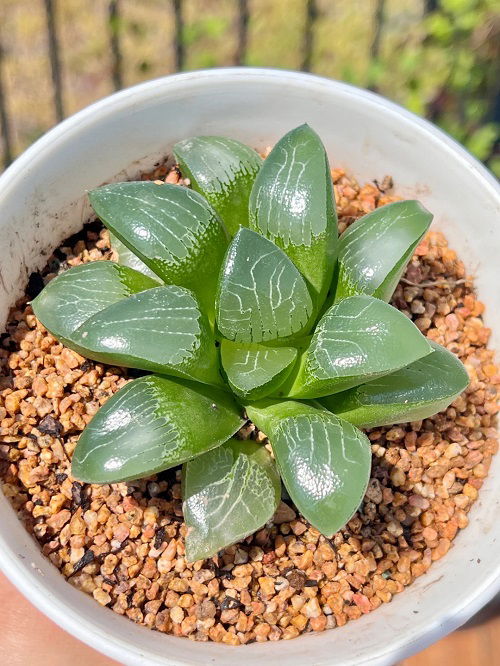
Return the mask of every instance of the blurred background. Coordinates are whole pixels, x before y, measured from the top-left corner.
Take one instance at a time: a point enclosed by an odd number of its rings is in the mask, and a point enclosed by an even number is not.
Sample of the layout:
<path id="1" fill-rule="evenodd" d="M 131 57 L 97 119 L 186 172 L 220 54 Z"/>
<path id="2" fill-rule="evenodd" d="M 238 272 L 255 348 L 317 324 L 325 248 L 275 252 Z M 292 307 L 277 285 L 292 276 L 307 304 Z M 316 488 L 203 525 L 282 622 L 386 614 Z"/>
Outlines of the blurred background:
<path id="1" fill-rule="evenodd" d="M 177 71 L 238 64 L 306 70 L 375 90 L 441 126 L 500 176 L 500 0 L 0 0 L 0 170 L 57 121 L 117 89 Z"/>

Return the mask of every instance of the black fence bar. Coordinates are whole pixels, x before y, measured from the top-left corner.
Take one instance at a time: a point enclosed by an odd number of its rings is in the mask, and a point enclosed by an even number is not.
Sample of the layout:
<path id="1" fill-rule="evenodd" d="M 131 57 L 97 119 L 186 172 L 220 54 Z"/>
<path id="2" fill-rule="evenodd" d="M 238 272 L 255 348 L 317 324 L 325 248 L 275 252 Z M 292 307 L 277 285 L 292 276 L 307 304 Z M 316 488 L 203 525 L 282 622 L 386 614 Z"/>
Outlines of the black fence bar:
<path id="1" fill-rule="evenodd" d="M 184 35 L 183 0 L 172 0 L 173 4 L 175 26 L 174 43 L 174 60 L 176 71 L 183 71 L 185 60 Z"/>
<path id="2" fill-rule="evenodd" d="M 13 155 L 11 133 L 10 122 L 7 109 L 6 93 L 4 84 L 3 71 L 4 53 L 2 44 L 0 42 L 0 125 L 3 148 L 3 153 L 2 160 L 4 168 L 5 168 L 11 163 Z"/>
<path id="3" fill-rule="evenodd" d="M 301 66 L 302 71 L 310 71 L 311 69 L 314 40 L 314 25 L 318 16 L 318 10 L 316 0 L 307 0 L 306 5 L 306 12 L 303 39 L 302 61 Z"/>
<path id="4" fill-rule="evenodd" d="M 235 65 L 243 65 L 246 60 L 248 41 L 249 8 L 248 4 L 248 0 L 238 0 L 237 38 L 238 38 L 235 56 Z"/>
<path id="5" fill-rule="evenodd" d="M 424 14 L 428 14 L 435 11 L 439 8 L 439 0 L 424 0 Z"/>
<path id="6" fill-rule="evenodd" d="M 122 66 L 123 60 L 120 41 L 121 27 L 120 4 L 120 0 L 110 0 L 108 10 L 110 45 L 112 61 L 112 78 L 114 89 L 119 91 L 123 86 L 123 70 Z"/>
<path id="7" fill-rule="evenodd" d="M 53 86 L 53 95 L 55 114 L 57 121 L 61 121 L 64 117 L 64 111 L 62 87 L 62 70 L 59 52 L 59 44 L 57 32 L 56 7 L 56 0 L 45 0 L 49 53 Z"/>
<path id="8" fill-rule="evenodd" d="M 377 61 L 379 59 L 380 51 L 381 38 L 385 21 L 385 0 L 377 0 L 374 17 L 374 23 L 373 38 L 370 50 L 370 55 L 373 61 Z"/>

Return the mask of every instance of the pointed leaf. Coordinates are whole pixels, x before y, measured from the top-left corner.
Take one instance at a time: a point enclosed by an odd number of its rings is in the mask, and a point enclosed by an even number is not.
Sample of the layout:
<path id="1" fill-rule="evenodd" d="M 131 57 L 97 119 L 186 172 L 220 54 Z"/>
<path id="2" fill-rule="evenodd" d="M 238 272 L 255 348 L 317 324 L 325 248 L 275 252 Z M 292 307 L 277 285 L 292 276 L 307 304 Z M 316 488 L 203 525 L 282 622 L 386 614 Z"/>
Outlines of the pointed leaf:
<path id="1" fill-rule="evenodd" d="M 290 347 L 283 347 L 273 348 L 257 345 L 234 343 L 227 340 L 222 340 L 221 347 L 221 359 L 223 368 L 226 374 L 229 385 L 235 394 L 247 400 L 256 400 L 269 395 L 272 391 L 277 390 L 290 373 L 297 356 L 297 349 Z"/>
<path id="2" fill-rule="evenodd" d="M 228 249 L 221 273 L 216 305 L 216 317 L 219 330 L 226 338 L 241 342 L 260 342 L 300 335 L 304 333 L 313 310 L 311 298 L 306 284 L 299 272 L 284 252 L 271 242 L 251 230 L 243 228 L 236 234 Z"/>
<path id="3" fill-rule="evenodd" d="M 191 562 L 214 556 L 218 551 L 243 539 L 263 526 L 273 515 L 280 501 L 281 485 L 273 460 L 265 447 L 252 441 L 233 440 L 187 463 L 184 468 L 183 485 L 183 512 L 188 531 L 186 539 L 186 559 Z"/>
<path id="4" fill-rule="evenodd" d="M 348 297 L 332 306 L 319 321 L 309 347 L 302 356 L 300 366 L 295 375 L 277 394 L 295 398 L 315 398 L 342 391 L 395 371 L 429 354 L 433 350 L 427 340 L 409 319 L 395 308 L 378 299 L 365 295 Z"/>
<path id="5" fill-rule="evenodd" d="M 199 194 L 181 186 L 168 184 L 160 185 L 150 182 L 123 182 L 104 186 L 89 192 L 89 199 L 96 213 L 110 231 L 166 283 L 186 287 L 196 292 L 204 310 L 209 314 L 213 313 L 217 276 L 228 242 L 227 235 L 215 211 Z"/>
<path id="6" fill-rule="evenodd" d="M 263 160 L 254 150 L 240 142 L 226 137 L 212 136 L 198 136 L 177 143 L 174 147 L 174 155 L 184 176 L 188 177 L 194 190 L 201 193 L 217 211 L 231 235 L 237 232 L 240 226 L 248 226 L 248 200 L 255 177 L 261 166 Z"/>
<path id="7" fill-rule="evenodd" d="M 388 302 L 416 247 L 430 225 L 433 216 L 417 200 L 400 201 L 383 206 L 364 216 L 352 224 L 340 237 L 338 253 L 338 277 L 335 297 L 336 301 L 355 294 L 367 293 Z"/>
<path id="8" fill-rule="evenodd" d="M 250 227 L 274 242 L 285 251 L 311 285 L 316 306 L 321 305 L 331 282 L 334 265 L 338 232 L 332 181 L 326 152 L 318 135 L 307 125 L 302 125 L 285 135 L 275 146 L 265 161 L 255 181 L 250 198 Z"/>
<path id="9" fill-rule="evenodd" d="M 107 307 L 131 295 L 158 286 L 156 281 L 136 271 L 109 261 L 96 261 L 73 267 L 51 280 L 37 297 L 33 300 L 32 305 L 35 315 L 42 323 L 58 340 L 70 346 L 73 332 L 89 318 Z"/>
<path id="10" fill-rule="evenodd" d="M 73 333 L 72 338 L 81 349 L 85 349 L 85 355 L 101 362 L 146 370 L 193 379 L 206 383 L 220 384 L 221 380 L 218 370 L 218 355 L 207 317 L 201 313 L 195 295 L 187 289 L 173 285 L 167 285 L 153 288 L 117 302 L 89 319 Z"/>
<path id="11" fill-rule="evenodd" d="M 109 234 L 110 242 L 112 249 L 118 254 L 118 263 L 122 266 L 126 266 L 142 273 L 155 280 L 156 284 L 160 284 L 161 282 L 157 275 L 143 262 L 125 245 L 115 236 L 110 231 Z"/>
<path id="12" fill-rule="evenodd" d="M 266 401 L 246 407 L 249 418 L 268 435 L 282 479 L 291 498 L 304 517 L 325 536 L 330 537 L 349 521 L 360 506 L 369 481 L 371 465 L 371 446 L 367 437 L 351 424 L 326 411 L 298 402 L 277 402 Z"/>
<path id="13" fill-rule="evenodd" d="M 398 371 L 344 392 L 323 398 L 320 402 L 327 408 L 344 419 L 360 427 L 374 427 L 425 419 L 445 409 L 452 403 L 469 384 L 469 378 L 463 365 L 456 356 L 443 347 L 431 341 L 432 353 Z"/>
<path id="14" fill-rule="evenodd" d="M 130 382 L 108 400 L 93 418 L 80 437 L 72 459 L 72 475 L 82 481 L 92 483 L 112 483 L 141 478 L 180 464 L 222 444 L 238 430 L 244 422 L 238 408 L 229 394 L 211 387 L 150 375 Z"/>

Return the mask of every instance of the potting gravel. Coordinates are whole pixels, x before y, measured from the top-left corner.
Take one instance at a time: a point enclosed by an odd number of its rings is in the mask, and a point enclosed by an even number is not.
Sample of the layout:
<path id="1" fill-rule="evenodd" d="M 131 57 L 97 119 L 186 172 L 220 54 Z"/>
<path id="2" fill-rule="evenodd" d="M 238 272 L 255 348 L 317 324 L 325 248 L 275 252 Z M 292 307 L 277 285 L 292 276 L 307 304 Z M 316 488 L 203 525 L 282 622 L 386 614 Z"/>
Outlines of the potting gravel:
<path id="1" fill-rule="evenodd" d="M 272 522 L 250 537 L 209 560 L 186 563 L 179 469 L 136 482 L 107 485 L 82 484 L 71 477 L 70 460 L 80 432 L 105 401 L 137 373 L 89 361 L 57 342 L 35 318 L 28 302 L 55 273 L 86 261 L 113 259 L 107 232 L 95 221 L 53 254 L 44 273 L 31 276 L 26 295 L 11 311 L 6 333 L 0 338 L 0 468 L 3 491 L 46 555 L 72 585 L 93 596 L 98 603 L 147 627 L 196 640 L 236 644 L 293 638 L 302 633 L 341 626 L 389 601 L 448 552 L 459 529 L 468 526 L 468 511 L 477 497 L 498 445 L 495 427 L 496 399 L 500 375 L 487 344 L 490 332 L 481 319 L 484 310 L 460 261 L 441 233 L 430 232 L 418 247 L 394 295 L 393 304 L 414 320 L 422 332 L 461 357 L 470 375 L 470 387 L 446 411 L 423 421 L 369 430 L 373 456 L 372 475 L 364 501 L 355 517 L 329 541 L 297 514 L 290 502 L 281 504 Z M 390 178 L 361 187 L 340 169 L 332 170 L 341 232 L 359 216 L 395 199 Z M 162 165 L 143 179 L 179 183 L 178 170 Z M 267 441 L 250 423 L 238 435 Z"/>

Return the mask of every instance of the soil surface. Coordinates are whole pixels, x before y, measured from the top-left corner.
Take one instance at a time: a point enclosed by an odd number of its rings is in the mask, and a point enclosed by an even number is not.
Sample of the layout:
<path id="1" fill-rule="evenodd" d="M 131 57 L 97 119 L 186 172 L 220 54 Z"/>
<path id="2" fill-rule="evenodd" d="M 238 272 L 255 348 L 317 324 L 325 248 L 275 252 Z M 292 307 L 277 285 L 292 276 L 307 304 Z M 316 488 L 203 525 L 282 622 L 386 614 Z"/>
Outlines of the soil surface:
<path id="1" fill-rule="evenodd" d="M 196 640 L 236 644 L 293 638 L 302 633 L 341 626 L 385 604 L 448 552 L 459 529 L 467 527 L 469 510 L 478 495 L 498 445 L 495 424 L 497 388 L 500 375 L 487 344 L 490 333 L 482 321 L 483 304 L 478 301 L 462 263 L 440 233 L 430 232 L 418 247 L 394 295 L 393 304 L 409 316 L 423 333 L 461 357 L 470 375 L 470 387 L 446 411 L 424 421 L 369 430 L 373 456 L 372 478 L 362 505 L 350 523 L 329 541 L 297 514 L 290 501 L 282 502 L 273 520 L 254 535 L 209 560 L 188 564 L 184 556 L 184 536 L 179 469 L 133 483 L 106 485 L 81 484 L 71 477 L 70 459 L 81 431 L 104 402 L 137 373 L 89 361 L 58 343 L 35 318 L 28 303 L 56 273 L 83 262 L 114 259 L 107 233 L 96 221 L 55 251 L 43 273 L 31 275 L 25 297 L 15 304 L 0 345 L 0 475 L 3 491 L 46 555 L 74 587 L 92 595 L 98 603 L 151 628 Z M 332 171 L 341 232 L 357 217 L 395 199 L 390 178 L 361 187 L 338 168 Z M 179 183 L 179 173 L 162 165 L 143 179 Z M 266 440 L 252 425 L 246 425 L 239 436 Z"/>

